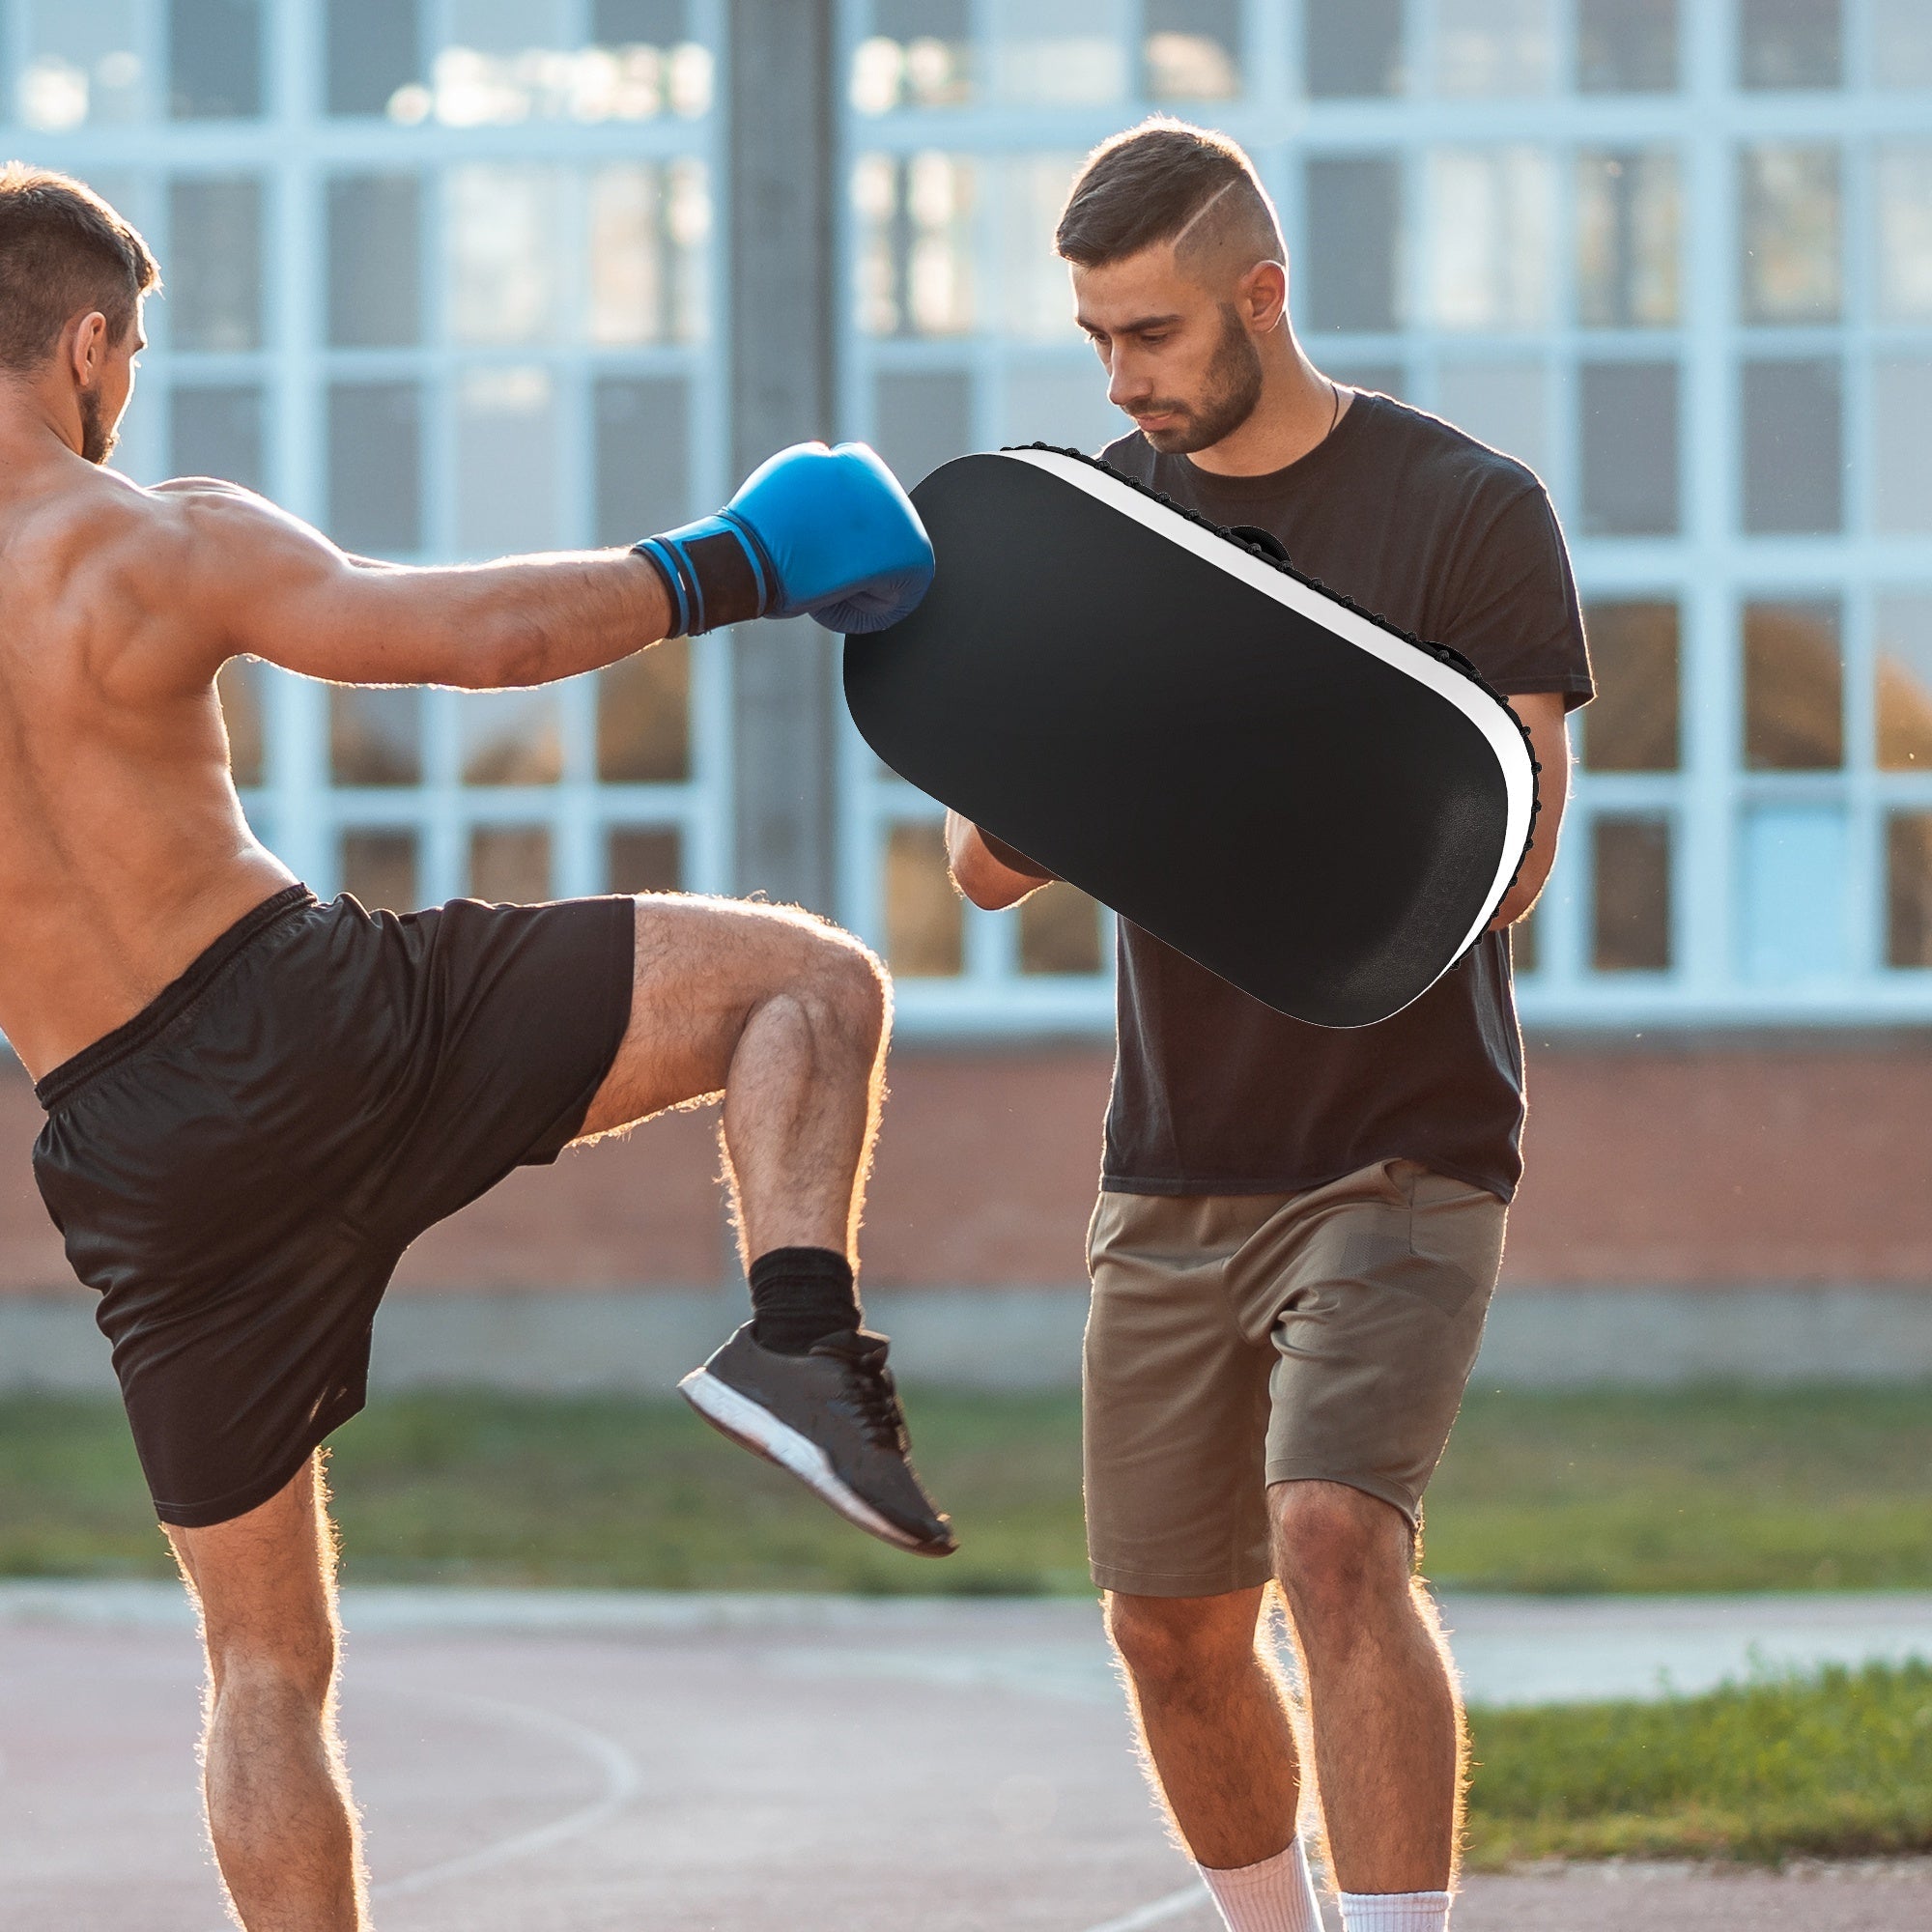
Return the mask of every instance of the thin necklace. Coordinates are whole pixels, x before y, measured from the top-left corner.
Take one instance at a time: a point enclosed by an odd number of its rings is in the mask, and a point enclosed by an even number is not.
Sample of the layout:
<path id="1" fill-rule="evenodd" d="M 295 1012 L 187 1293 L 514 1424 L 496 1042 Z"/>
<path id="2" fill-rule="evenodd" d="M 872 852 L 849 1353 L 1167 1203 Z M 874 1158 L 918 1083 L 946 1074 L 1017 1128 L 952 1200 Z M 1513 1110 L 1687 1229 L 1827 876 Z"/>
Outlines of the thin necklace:
<path id="1" fill-rule="evenodd" d="M 1339 419 L 1340 398 L 1340 388 L 1333 379 L 1324 376 L 1324 380 L 1329 382 L 1332 399 L 1331 420 L 1328 431 L 1324 433 L 1324 440 L 1327 435 L 1331 435 Z"/>

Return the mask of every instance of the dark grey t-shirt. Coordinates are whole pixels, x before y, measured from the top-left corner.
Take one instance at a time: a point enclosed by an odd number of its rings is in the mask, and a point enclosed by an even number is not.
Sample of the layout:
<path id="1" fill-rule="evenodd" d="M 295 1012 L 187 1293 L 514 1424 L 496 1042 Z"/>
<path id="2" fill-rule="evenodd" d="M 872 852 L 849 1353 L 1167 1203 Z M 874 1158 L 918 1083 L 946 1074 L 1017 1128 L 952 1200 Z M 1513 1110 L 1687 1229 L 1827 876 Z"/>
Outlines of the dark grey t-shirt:
<path id="1" fill-rule="evenodd" d="M 1418 1002 L 1375 1027 L 1336 1032 L 1284 1017 L 1123 920 L 1121 923 L 1117 1065 L 1101 1184 L 1110 1191 L 1174 1195 L 1292 1192 L 1318 1185 L 1378 1160 L 1405 1157 L 1509 1199 L 1520 1177 L 1524 1081 L 1506 935 L 1489 934 Z M 1104 450 L 1108 463 L 1220 525 L 1259 526 L 1280 538 L 1297 567 L 1405 631 L 1463 652 L 1502 694 L 1562 693 L 1572 707 L 1593 696 L 1578 603 L 1562 536 L 1544 489 L 1532 471 L 1439 420 L 1376 394 L 1358 394 L 1332 433 L 1301 461 L 1264 477 L 1215 477 L 1182 457 L 1157 455 L 1137 432 Z"/>

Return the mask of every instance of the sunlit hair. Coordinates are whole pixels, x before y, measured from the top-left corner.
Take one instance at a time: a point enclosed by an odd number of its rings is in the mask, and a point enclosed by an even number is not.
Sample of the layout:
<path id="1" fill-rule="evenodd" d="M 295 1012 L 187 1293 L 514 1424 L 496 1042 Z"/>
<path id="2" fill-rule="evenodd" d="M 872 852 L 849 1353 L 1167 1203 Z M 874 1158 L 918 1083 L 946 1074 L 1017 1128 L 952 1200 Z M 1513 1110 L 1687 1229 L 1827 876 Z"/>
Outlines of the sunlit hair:
<path id="1" fill-rule="evenodd" d="M 37 369 L 55 349 L 66 326 L 75 316 L 99 311 L 107 321 L 113 341 L 119 345 L 132 326 L 141 296 L 159 287 L 159 269 L 142 238 L 108 203 L 82 183 L 64 175 L 14 161 L 0 165 L 0 368 L 22 372 Z"/>
<path id="2" fill-rule="evenodd" d="M 1189 270 L 1239 274 L 1259 261 L 1285 261 L 1286 253 L 1276 213 L 1245 152 L 1230 137 L 1168 117 L 1155 117 L 1110 138 L 1091 153 L 1067 198 L 1056 234 L 1057 252 L 1071 263 L 1089 268 L 1126 259 L 1158 242 L 1175 242 L 1177 259 Z"/>

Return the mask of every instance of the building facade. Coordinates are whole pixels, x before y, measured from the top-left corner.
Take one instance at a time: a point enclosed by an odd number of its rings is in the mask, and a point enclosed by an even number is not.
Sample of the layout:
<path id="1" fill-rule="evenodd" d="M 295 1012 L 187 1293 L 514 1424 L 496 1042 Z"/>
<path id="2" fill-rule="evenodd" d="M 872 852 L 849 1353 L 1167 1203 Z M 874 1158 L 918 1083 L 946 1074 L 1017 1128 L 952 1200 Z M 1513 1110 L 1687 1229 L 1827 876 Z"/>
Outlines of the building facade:
<path id="1" fill-rule="evenodd" d="M 1284 217 L 1298 328 L 1323 369 L 1442 413 L 1532 465 L 1547 480 L 1573 546 L 1603 695 L 1576 726 L 1577 792 L 1554 882 L 1517 947 L 1524 1023 L 1545 1056 L 1522 1217 L 1532 1284 L 1897 1287 L 1932 1281 L 1932 1249 L 1880 1204 L 1878 1227 L 1760 1251 L 1670 1188 L 1732 1189 L 1725 1153 L 1762 1177 L 1838 1173 L 1847 1143 L 1802 1104 L 1765 1155 L 1746 1100 L 1769 1065 L 1800 1095 L 1835 1065 L 1907 1176 L 1932 1002 L 1932 15 L 1923 0 L 0 0 L 0 148 L 89 178 L 150 235 L 169 279 L 120 461 L 137 478 L 204 471 L 256 486 L 359 553 L 418 561 L 621 541 L 711 506 L 762 449 L 801 434 L 863 436 L 911 479 L 959 450 L 1038 439 L 1094 448 L 1124 428 L 1075 328 L 1050 233 L 1080 155 L 1154 110 L 1223 127 L 1252 152 Z M 244 661 L 223 674 L 236 771 L 252 822 L 315 888 L 384 904 L 670 887 L 800 896 L 864 933 L 893 963 L 908 1059 L 896 1085 L 981 1106 L 984 1196 L 1027 1200 L 1039 1150 L 1006 1128 L 1016 1081 L 1064 1136 L 1103 1092 L 1112 951 L 1105 914 L 1064 886 L 998 917 L 960 905 L 945 878 L 937 808 L 879 767 L 841 720 L 833 651 L 796 625 L 779 637 L 674 642 L 590 679 L 517 694 L 334 690 Z M 1537 1206 L 1537 1136 L 1592 1147 L 1661 1051 L 1727 1102 L 1624 1182 L 1632 1240 L 1591 1246 L 1585 1208 Z M 1057 1179 L 1034 1261 L 993 1260 L 935 1173 L 903 1209 L 940 1257 L 884 1271 L 923 1287 L 1078 1281 L 1077 1234 L 1047 1240 L 1076 1190 Z M 1085 1189 L 1097 1128 L 1073 1142 Z"/>

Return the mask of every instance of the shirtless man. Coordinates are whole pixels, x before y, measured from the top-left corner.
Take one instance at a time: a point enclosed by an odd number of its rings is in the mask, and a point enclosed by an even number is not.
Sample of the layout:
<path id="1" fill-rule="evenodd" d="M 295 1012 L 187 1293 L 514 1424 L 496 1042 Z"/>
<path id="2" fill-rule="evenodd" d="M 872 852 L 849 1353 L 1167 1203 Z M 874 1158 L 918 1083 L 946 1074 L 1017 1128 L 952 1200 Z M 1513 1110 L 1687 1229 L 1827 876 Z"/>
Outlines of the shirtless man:
<path id="1" fill-rule="evenodd" d="M 355 1932 L 366 1923 L 356 1827 L 332 1724 L 337 1631 L 318 1444 L 362 1405 L 372 1315 L 407 1243 L 519 1166 L 704 1095 L 724 1094 L 723 1132 L 755 1317 L 684 1385 L 706 1419 L 788 1465 L 851 1519 L 903 1548 L 943 1555 L 953 1541 L 912 1473 L 882 1339 L 860 1328 L 852 1245 L 877 1114 L 890 999 L 880 966 L 856 940 L 797 911 L 667 895 L 497 908 L 465 901 L 405 918 L 315 899 L 250 833 L 232 784 L 214 673 L 244 652 L 323 680 L 489 688 L 538 684 L 609 665 L 668 635 L 806 611 L 837 629 L 875 628 L 916 604 L 931 575 L 930 548 L 903 494 L 869 451 L 804 446 L 766 464 L 724 514 L 627 551 L 521 558 L 467 569 L 403 569 L 355 559 L 256 496 L 199 478 L 144 491 L 103 468 L 133 384 L 143 299 L 159 278 L 142 239 L 99 198 L 60 175 L 0 167 L 0 1022 L 48 1111 L 35 1174 L 78 1275 L 96 1289 L 144 1471 L 202 1620 L 211 1671 L 204 1775 L 212 1837 L 238 1920 L 250 1932 Z"/>

